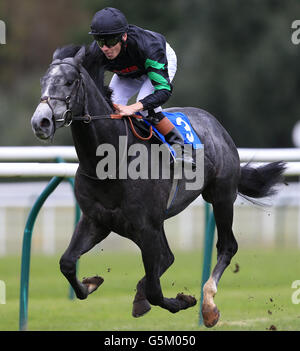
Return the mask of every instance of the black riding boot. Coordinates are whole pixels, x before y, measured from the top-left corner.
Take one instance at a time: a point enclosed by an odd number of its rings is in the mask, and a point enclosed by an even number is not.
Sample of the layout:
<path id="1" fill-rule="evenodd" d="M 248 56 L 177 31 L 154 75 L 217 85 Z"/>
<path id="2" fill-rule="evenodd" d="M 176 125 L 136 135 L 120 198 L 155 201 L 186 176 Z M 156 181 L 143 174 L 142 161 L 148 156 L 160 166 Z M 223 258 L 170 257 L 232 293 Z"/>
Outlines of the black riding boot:
<path id="1" fill-rule="evenodd" d="M 178 156 L 177 154 L 175 160 L 176 162 L 180 162 L 189 163 L 193 165 L 195 164 L 193 160 L 191 152 L 188 152 L 188 150 L 192 151 L 190 147 L 187 151 L 184 147 L 184 141 L 181 135 L 175 126 L 173 128 L 168 134 L 164 135 L 165 139 L 171 146 L 175 144 L 177 144 L 181 146 L 181 151 Z"/>
<path id="2" fill-rule="evenodd" d="M 157 112 L 159 113 L 152 114 L 148 117 L 155 126 L 158 131 L 163 135 L 165 139 L 171 146 L 177 144 L 181 146 L 181 155 L 177 155 L 175 159 L 176 162 L 180 162 L 189 163 L 195 165 L 194 160 L 193 162 L 192 154 L 187 152 L 186 148 L 184 148 L 184 141 L 181 135 L 177 129 L 172 123 L 162 112 Z M 190 150 L 192 149 L 187 149 Z"/>

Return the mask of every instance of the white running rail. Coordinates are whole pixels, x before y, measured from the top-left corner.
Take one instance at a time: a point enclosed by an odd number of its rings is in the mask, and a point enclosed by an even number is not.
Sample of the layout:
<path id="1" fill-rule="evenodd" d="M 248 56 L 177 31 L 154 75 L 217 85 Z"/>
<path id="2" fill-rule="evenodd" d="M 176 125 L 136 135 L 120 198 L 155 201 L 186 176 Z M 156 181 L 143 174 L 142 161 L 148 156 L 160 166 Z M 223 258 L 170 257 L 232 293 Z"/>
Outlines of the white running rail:
<path id="1" fill-rule="evenodd" d="M 49 177 L 54 176 L 71 177 L 75 175 L 78 165 L 78 159 L 74 146 L 34 146 L 32 147 L 0 147 L 0 177 Z M 283 161 L 287 162 L 287 168 L 284 175 L 291 176 L 296 176 L 300 175 L 300 148 L 270 149 L 260 149 L 238 148 L 241 164 L 250 161 L 258 165 L 260 163 L 278 161 Z M 53 163 L 58 157 L 63 159 L 67 163 Z"/>

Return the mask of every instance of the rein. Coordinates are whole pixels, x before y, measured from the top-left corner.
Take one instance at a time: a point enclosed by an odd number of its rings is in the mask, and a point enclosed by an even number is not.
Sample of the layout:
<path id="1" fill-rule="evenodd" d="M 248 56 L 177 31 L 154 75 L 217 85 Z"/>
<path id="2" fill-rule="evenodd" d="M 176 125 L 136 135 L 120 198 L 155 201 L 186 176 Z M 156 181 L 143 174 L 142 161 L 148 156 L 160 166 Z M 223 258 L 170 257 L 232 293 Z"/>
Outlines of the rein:
<path id="1" fill-rule="evenodd" d="M 134 136 L 141 140 L 146 141 L 151 139 L 153 135 L 153 129 L 151 125 L 150 128 L 150 133 L 148 137 L 143 137 L 138 134 L 133 124 L 132 119 L 132 118 L 141 119 L 143 117 L 139 115 L 125 116 L 118 114 L 108 114 L 106 115 L 102 115 L 92 116 L 88 115 L 82 116 L 74 116 L 71 120 L 78 121 L 83 121 L 83 122 L 88 124 L 89 123 L 93 120 L 106 119 L 112 119 L 110 120 L 119 119 L 128 118 L 132 132 L 133 132 Z"/>
<path id="2" fill-rule="evenodd" d="M 91 116 L 88 112 L 86 104 L 87 99 L 86 96 L 86 90 L 84 84 L 83 85 L 82 72 L 76 66 L 71 63 L 65 62 L 58 63 L 53 63 L 53 65 L 67 64 L 75 68 L 79 72 L 80 76 L 77 80 L 70 94 L 64 98 L 55 96 L 42 96 L 40 102 L 43 103 L 47 103 L 52 112 L 52 121 L 56 130 L 56 122 L 63 122 L 63 126 L 67 127 L 71 125 L 73 121 L 81 121 L 87 124 L 91 123 L 94 120 L 108 119 L 111 120 L 119 119 L 123 119 L 123 117 L 127 117 L 129 121 L 131 129 L 135 137 L 141 140 L 146 141 L 151 139 L 153 135 L 153 129 L 150 125 L 150 133 L 148 137 L 143 137 L 139 135 L 134 127 L 133 123 L 131 118 L 143 119 L 143 117 L 135 114 L 131 116 L 125 116 L 118 114 L 109 114 L 97 115 Z M 80 83 L 82 83 L 85 99 L 85 111 L 83 116 L 74 116 L 71 108 L 70 107 L 70 102 L 76 87 L 77 88 L 75 98 L 77 98 L 79 89 L 80 87 Z M 51 105 L 51 100 L 57 100 L 65 102 L 66 106 L 66 109 L 62 115 L 62 118 L 56 119 L 55 118 L 53 107 Z"/>

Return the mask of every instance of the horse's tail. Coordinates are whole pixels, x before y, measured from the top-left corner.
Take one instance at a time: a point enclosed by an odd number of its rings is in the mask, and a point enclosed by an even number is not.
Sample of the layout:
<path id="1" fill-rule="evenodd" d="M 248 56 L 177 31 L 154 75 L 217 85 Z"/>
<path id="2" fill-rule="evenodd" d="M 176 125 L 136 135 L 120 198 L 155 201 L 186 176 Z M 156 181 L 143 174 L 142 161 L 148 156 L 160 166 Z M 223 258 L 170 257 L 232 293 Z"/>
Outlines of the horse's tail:
<path id="1" fill-rule="evenodd" d="M 273 195 L 277 192 L 276 185 L 282 182 L 283 178 L 283 173 L 286 168 L 286 163 L 281 161 L 266 164 L 257 168 L 252 167 L 249 163 L 241 168 L 241 175 L 240 180 L 238 186 L 238 192 L 242 195 L 252 198 L 261 198 Z"/>

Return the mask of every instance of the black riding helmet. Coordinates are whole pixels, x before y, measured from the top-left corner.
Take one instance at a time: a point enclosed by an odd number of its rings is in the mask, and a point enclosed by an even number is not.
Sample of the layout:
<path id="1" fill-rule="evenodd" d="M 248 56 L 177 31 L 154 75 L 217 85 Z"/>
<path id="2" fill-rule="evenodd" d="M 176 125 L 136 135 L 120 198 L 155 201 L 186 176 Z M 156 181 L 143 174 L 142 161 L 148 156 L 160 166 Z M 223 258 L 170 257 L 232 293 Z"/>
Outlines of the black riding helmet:
<path id="1" fill-rule="evenodd" d="M 124 33 L 128 30 L 128 23 L 126 18 L 123 13 L 119 10 L 111 7 L 107 7 L 97 12 L 94 16 L 92 20 L 91 26 L 91 30 L 88 34 L 100 36 L 111 36 Z"/>

